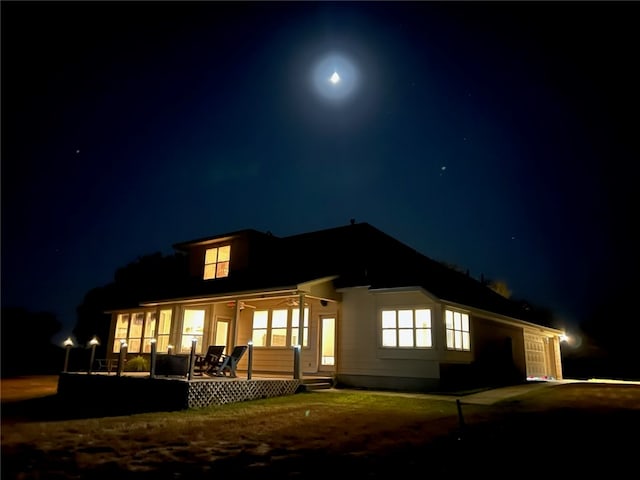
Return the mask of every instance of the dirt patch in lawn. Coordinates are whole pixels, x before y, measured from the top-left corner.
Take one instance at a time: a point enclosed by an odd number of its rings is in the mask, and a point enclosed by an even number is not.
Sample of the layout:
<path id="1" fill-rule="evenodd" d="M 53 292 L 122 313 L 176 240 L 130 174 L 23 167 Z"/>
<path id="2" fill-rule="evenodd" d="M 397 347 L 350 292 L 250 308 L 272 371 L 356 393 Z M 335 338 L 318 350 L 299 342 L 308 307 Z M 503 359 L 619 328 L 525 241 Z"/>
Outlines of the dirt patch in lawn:
<path id="1" fill-rule="evenodd" d="M 179 412 L 140 414 L 116 417 L 72 418 L 46 389 L 46 380 L 31 379 L 31 386 L 42 381 L 44 390 L 26 387 L 21 396 L 19 385 L 10 386 L 3 380 L 2 399 L 2 479 L 46 479 L 211 479 L 233 475 L 242 478 L 324 478 L 350 472 L 369 479 L 409 474 L 461 476 L 487 474 L 502 478 L 533 470 L 554 475 L 623 474 L 635 460 L 637 442 L 633 436 L 640 426 L 640 385 L 573 383 L 539 389 L 490 405 L 461 404 L 460 411 L 455 401 L 425 396 L 342 390 L 310 393 Z"/>

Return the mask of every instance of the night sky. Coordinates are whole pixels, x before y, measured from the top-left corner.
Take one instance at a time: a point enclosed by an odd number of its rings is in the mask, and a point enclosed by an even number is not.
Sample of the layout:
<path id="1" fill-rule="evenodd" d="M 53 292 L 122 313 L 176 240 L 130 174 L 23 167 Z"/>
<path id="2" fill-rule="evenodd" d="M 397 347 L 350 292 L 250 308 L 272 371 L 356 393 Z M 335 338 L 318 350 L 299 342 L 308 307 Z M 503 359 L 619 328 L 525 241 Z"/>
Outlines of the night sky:
<path id="1" fill-rule="evenodd" d="M 90 289 L 110 283 L 116 269 L 152 252 L 172 253 L 173 243 L 249 228 L 284 236 L 349 224 L 350 219 L 369 223 L 432 258 L 469 270 L 470 275 L 505 281 L 514 296 L 551 309 L 566 328 L 574 328 L 635 281 L 639 257 L 637 249 L 640 80 L 638 61 L 640 4 L 633 2 L 406 2 L 255 2 L 2 2 L 2 305 L 54 312 L 65 325 L 61 337 L 68 335 L 76 321 L 75 310 Z"/>

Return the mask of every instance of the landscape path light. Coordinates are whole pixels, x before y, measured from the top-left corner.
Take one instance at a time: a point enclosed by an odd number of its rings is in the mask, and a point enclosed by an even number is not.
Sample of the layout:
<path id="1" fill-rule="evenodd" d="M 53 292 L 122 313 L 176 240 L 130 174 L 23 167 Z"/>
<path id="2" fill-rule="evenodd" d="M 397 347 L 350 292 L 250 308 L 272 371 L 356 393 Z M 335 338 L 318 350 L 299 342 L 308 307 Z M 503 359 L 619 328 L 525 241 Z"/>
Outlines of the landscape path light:
<path id="1" fill-rule="evenodd" d="M 68 367 L 70 351 L 73 346 L 73 342 L 71 338 L 69 337 L 63 342 L 63 346 L 65 347 L 65 358 L 63 372 L 67 372 L 68 371 Z"/>
<path id="2" fill-rule="evenodd" d="M 95 360 L 95 352 L 96 348 L 99 344 L 99 339 L 95 336 L 90 340 L 89 344 L 91 349 L 91 352 L 89 366 L 88 373 L 91 374 L 93 369 L 93 364 Z"/>

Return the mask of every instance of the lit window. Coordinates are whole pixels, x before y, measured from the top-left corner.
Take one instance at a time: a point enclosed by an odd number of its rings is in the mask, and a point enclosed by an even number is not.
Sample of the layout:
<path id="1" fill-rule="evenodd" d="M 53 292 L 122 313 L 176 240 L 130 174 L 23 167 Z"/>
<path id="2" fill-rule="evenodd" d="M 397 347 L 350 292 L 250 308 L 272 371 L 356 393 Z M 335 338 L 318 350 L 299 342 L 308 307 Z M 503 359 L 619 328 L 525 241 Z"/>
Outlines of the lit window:
<path id="1" fill-rule="evenodd" d="M 147 312 L 144 326 L 143 345 L 143 353 L 151 353 L 151 340 L 155 338 L 156 324 L 156 312 L 154 311 L 152 312 Z"/>
<path id="2" fill-rule="evenodd" d="M 193 340 L 196 340 L 196 353 L 200 353 L 202 350 L 202 343 L 204 330 L 205 310 L 201 309 L 185 309 L 184 313 L 182 337 L 180 351 L 183 353 L 187 353 L 191 352 L 192 344 Z"/>
<path id="3" fill-rule="evenodd" d="M 169 308 L 168 310 L 161 310 L 158 324 L 157 335 L 157 352 L 167 352 L 168 350 L 171 327 L 172 312 Z"/>
<path id="4" fill-rule="evenodd" d="M 171 310 L 162 310 L 160 313 L 160 324 L 157 323 L 157 311 L 138 312 L 121 314 L 117 316 L 113 347 L 113 353 L 119 353 L 122 342 L 127 342 L 127 351 L 130 353 L 150 353 L 151 349 L 151 341 L 157 336 L 157 351 L 165 353 L 168 349 L 169 337 L 171 325 Z"/>
<path id="5" fill-rule="evenodd" d="M 255 347 L 284 347 L 296 345 L 300 342 L 298 341 L 299 333 L 299 311 L 297 307 L 292 309 L 259 310 L 253 311 L 252 340 Z M 308 328 L 309 307 L 304 308 L 304 315 L 303 336 L 304 346 L 308 345 Z"/>
<path id="6" fill-rule="evenodd" d="M 470 351 L 470 335 L 469 318 L 468 314 L 446 310 L 445 313 L 445 324 L 447 349 L 454 350 Z"/>
<path id="7" fill-rule="evenodd" d="M 294 346 L 299 344 L 299 308 L 295 308 L 291 310 L 292 316 L 291 341 L 290 345 Z M 303 338 L 302 346 L 308 346 L 309 315 L 309 308 L 305 306 L 304 311 Z"/>
<path id="8" fill-rule="evenodd" d="M 271 339 L 270 346 L 281 347 L 286 346 L 287 336 L 287 325 L 288 309 L 281 309 L 272 311 L 271 332 Z"/>
<path id="9" fill-rule="evenodd" d="M 227 277 L 229 274 L 230 252 L 230 245 L 208 249 L 205 251 L 204 270 L 204 274 L 203 276 L 204 280 Z"/>
<path id="10" fill-rule="evenodd" d="M 119 353 L 122 342 L 126 342 L 129 326 L 129 314 L 120 314 L 117 316 L 116 325 L 114 338 L 113 351 L 115 353 Z"/>
<path id="11" fill-rule="evenodd" d="M 431 309 L 390 309 L 382 311 L 382 347 L 424 348 L 432 348 Z"/>
<path id="12" fill-rule="evenodd" d="M 252 340 L 254 346 L 267 346 L 268 317 L 268 310 L 259 310 L 253 312 L 253 317 Z"/>

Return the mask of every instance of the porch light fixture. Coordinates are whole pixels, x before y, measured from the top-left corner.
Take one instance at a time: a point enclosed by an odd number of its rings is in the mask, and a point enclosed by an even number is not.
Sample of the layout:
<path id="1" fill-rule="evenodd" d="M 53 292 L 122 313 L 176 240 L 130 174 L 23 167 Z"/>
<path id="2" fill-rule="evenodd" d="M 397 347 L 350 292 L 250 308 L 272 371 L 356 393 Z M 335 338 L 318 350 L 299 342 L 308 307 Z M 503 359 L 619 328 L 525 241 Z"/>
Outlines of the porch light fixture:
<path id="1" fill-rule="evenodd" d="M 569 337 L 565 334 L 564 333 L 559 336 L 560 343 L 561 342 L 567 342 L 569 341 Z"/>
<path id="2" fill-rule="evenodd" d="M 68 371 L 68 367 L 69 357 L 70 351 L 73 346 L 73 340 L 69 337 L 63 342 L 63 346 L 65 347 L 65 358 L 63 372 L 67 372 Z"/>

